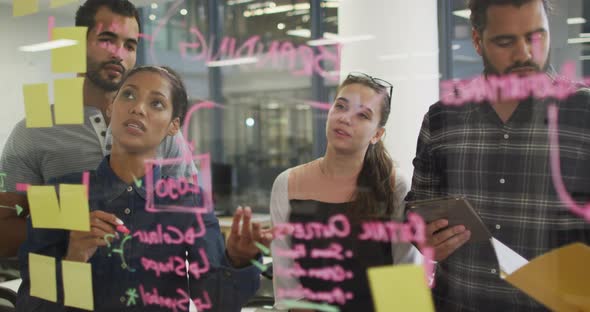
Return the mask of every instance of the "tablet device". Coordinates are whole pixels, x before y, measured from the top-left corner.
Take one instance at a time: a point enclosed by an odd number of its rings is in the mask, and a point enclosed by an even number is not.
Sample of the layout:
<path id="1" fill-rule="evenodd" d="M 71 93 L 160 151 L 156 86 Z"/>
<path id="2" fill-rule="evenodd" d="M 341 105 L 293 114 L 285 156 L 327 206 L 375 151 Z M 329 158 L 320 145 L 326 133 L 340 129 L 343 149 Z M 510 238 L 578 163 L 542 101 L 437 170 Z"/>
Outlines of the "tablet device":
<path id="1" fill-rule="evenodd" d="M 415 201 L 407 203 L 408 212 L 413 212 L 419 214 L 424 220 L 427 223 L 440 219 L 447 219 L 450 227 L 457 225 L 464 225 L 467 229 L 471 231 L 471 235 L 470 242 L 475 242 L 488 241 L 492 236 L 488 229 L 481 219 L 477 212 L 473 208 L 465 197 L 459 196 L 446 197 L 427 200 Z"/>

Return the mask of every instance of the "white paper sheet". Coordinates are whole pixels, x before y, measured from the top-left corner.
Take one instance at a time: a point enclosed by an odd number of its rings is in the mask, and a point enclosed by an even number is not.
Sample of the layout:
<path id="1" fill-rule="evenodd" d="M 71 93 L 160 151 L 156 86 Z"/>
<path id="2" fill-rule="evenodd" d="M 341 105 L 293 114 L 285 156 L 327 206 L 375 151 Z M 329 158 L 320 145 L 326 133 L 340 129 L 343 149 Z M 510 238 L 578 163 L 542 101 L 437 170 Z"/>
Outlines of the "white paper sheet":
<path id="1" fill-rule="evenodd" d="M 496 239 L 492 237 L 490 240 L 495 251 L 499 264 L 500 269 L 502 274 L 508 275 L 512 274 L 512 273 L 528 263 L 528 261 L 520 255 Z"/>

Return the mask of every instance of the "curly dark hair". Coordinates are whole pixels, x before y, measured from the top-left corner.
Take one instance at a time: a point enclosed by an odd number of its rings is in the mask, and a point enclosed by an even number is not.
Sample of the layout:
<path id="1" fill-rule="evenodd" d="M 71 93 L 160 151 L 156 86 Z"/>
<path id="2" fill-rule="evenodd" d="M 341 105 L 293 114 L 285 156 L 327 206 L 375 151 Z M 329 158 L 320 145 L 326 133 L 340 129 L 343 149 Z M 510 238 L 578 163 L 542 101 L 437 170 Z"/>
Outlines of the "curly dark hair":
<path id="1" fill-rule="evenodd" d="M 535 0 L 468 0 L 468 7 L 471 11 L 470 19 L 472 26 L 477 32 L 482 33 L 485 29 L 487 22 L 487 11 L 490 6 L 497 5 L 512 5 L 516 7 L 520 7 L 523 5 Z M 552 10 L 551 0 L 541 0 L 544 6 L 545 11 L 548 15 Z"/>
<path id="2" fill-rule="evenodd" d="M 141 33 L 141 24 L 138 11 L 134 4 L 133 4 L 127 0 L 87 0 L 84 4 L 79 7 L 76 13 L 75 22 L 75 26 L 83 26 L 87 27 L 89 31 L 95 27 L 96 25 L 95 17 L 98 10 L 102 7 L 107 7 L 114 13 L 128 17 L 134 17 L 138 23 L 139 31 Z"/>

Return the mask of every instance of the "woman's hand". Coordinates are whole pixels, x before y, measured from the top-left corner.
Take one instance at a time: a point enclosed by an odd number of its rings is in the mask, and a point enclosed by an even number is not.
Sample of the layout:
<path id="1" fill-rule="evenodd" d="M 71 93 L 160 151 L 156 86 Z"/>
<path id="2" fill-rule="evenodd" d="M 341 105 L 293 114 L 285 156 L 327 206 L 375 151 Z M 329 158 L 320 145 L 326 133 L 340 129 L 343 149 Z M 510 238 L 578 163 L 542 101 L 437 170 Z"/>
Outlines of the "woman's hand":
<path id="1" fill-rule="evenodd" d="M 118 237 L 118 233 L 115 231 L 117 226 L 123 225 L 122 221 L 112 214 L 97 210 L 90 213 L 90 232 L 74 231 L 70 231 L 70 235 L 68 249 L 65 259 L 71 261 L 87 262 L 94 254 L 99 246 L 106 246 L 107 242 L 104 237 L 109 233 Z"/>
<path id="2" fill-rule="evenodd" d="M 252 213 L 249 207 L 243 209 L 239 206 L 234 215 L 230 234 L 227 241 L 227 253 L 230 261 L 234 267 L 243 267 L 250 265 L 250 261 L 255 258 L 260 251 L 254 242 L 257 242 L 267 247 L 269 247 L 273 237 L 272 230 L 270 229 L 262 230 L 260 224 L 255 222 L 251 224 L 251 219 Z M 240 221 L 242 221 L 241 230 L 240 229 Z"/>

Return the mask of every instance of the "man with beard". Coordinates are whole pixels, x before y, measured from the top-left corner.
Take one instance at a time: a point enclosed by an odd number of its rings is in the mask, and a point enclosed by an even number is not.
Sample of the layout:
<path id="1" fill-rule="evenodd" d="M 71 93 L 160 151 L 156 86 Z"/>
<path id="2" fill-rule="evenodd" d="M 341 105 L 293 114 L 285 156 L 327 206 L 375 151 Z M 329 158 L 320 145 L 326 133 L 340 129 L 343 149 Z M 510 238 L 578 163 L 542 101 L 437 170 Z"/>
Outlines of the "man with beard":
<path id="1" fill-rule="evenodd" d="M 126 0 L 88 0 L 77 10 L 75 24 L 87 27 L 87 68 L 83 88 L 84 110 L 84 124 L 80 125 L 54 126 L 50 128 L 27 128 L 23 119 L 15 127 L 7 140 L 0 162 L 0 170 L 6 174 L 5 181 L 6 193 L 0 193 L 0 205 L 7 207 L 18 206 L 28 209 L 26 194 L 17 192 L 15 183 L 25 183 L 35 185 L 45 184 L 49 179 L 70 173 L 96 169 L 104 156 L 110 153 L 108 121 L 105 112 L 119 87 L 125 73 L 135 66 L 140 29 L 140 21 L 137 10 L 133 4 Z M 16 211 L 8 209 L 0 209 L 0 255 L 5 257 L 16 256 L 19 245 L 24 241 L 26 231 L 25 212 L 18 217 Z M 181 150 L 176 141 L 176 137 L 170 137 L 160 144 L 159 156 L 167 158 L 181 157 Z M 193 164 L 162 168 L 168 176 L 189 176 L 196 170 Z"/>
<path id="2" fill-rule="evenodd" d="M 551 250 L 570 243 L 590 241 L 590 226 L 584 219 L 571 213 L 561 201 L 553 186 L 549 153 L 548 109 L 551 99 L 528 99 L 520 101 L 500 96 L 497 101 L 449 106 L 440 102 L 431 106 L 423 121 L 418 141 L 412 187 L 406 200 L 419 200 L 451 195 L 464 195 L 478 212 L 493 236 L 524 257 L 530 260 Z M 435 248 L 436 269 L 433 296 L 438 311 L 513 311 L 544 310 L 543 306 L 503 280 L 491 243 L 468 242 L 471 234 L 463 225 L 448 227 L 448 220 L 437 220 L 428 224 L 426 229 L 428 243 Z M 512 74 L 522 78 L 539 73 L 549 74 L 550 33 L 548 24 L 549 0 L 470 0 L 473 45 L 484 61 L 484 78 Z M 590 97 L 586 91 L 581 90 L 558 104 L 561 177 L 572 196 L 580 205 L 589 199 L 590 179 Z"/>

